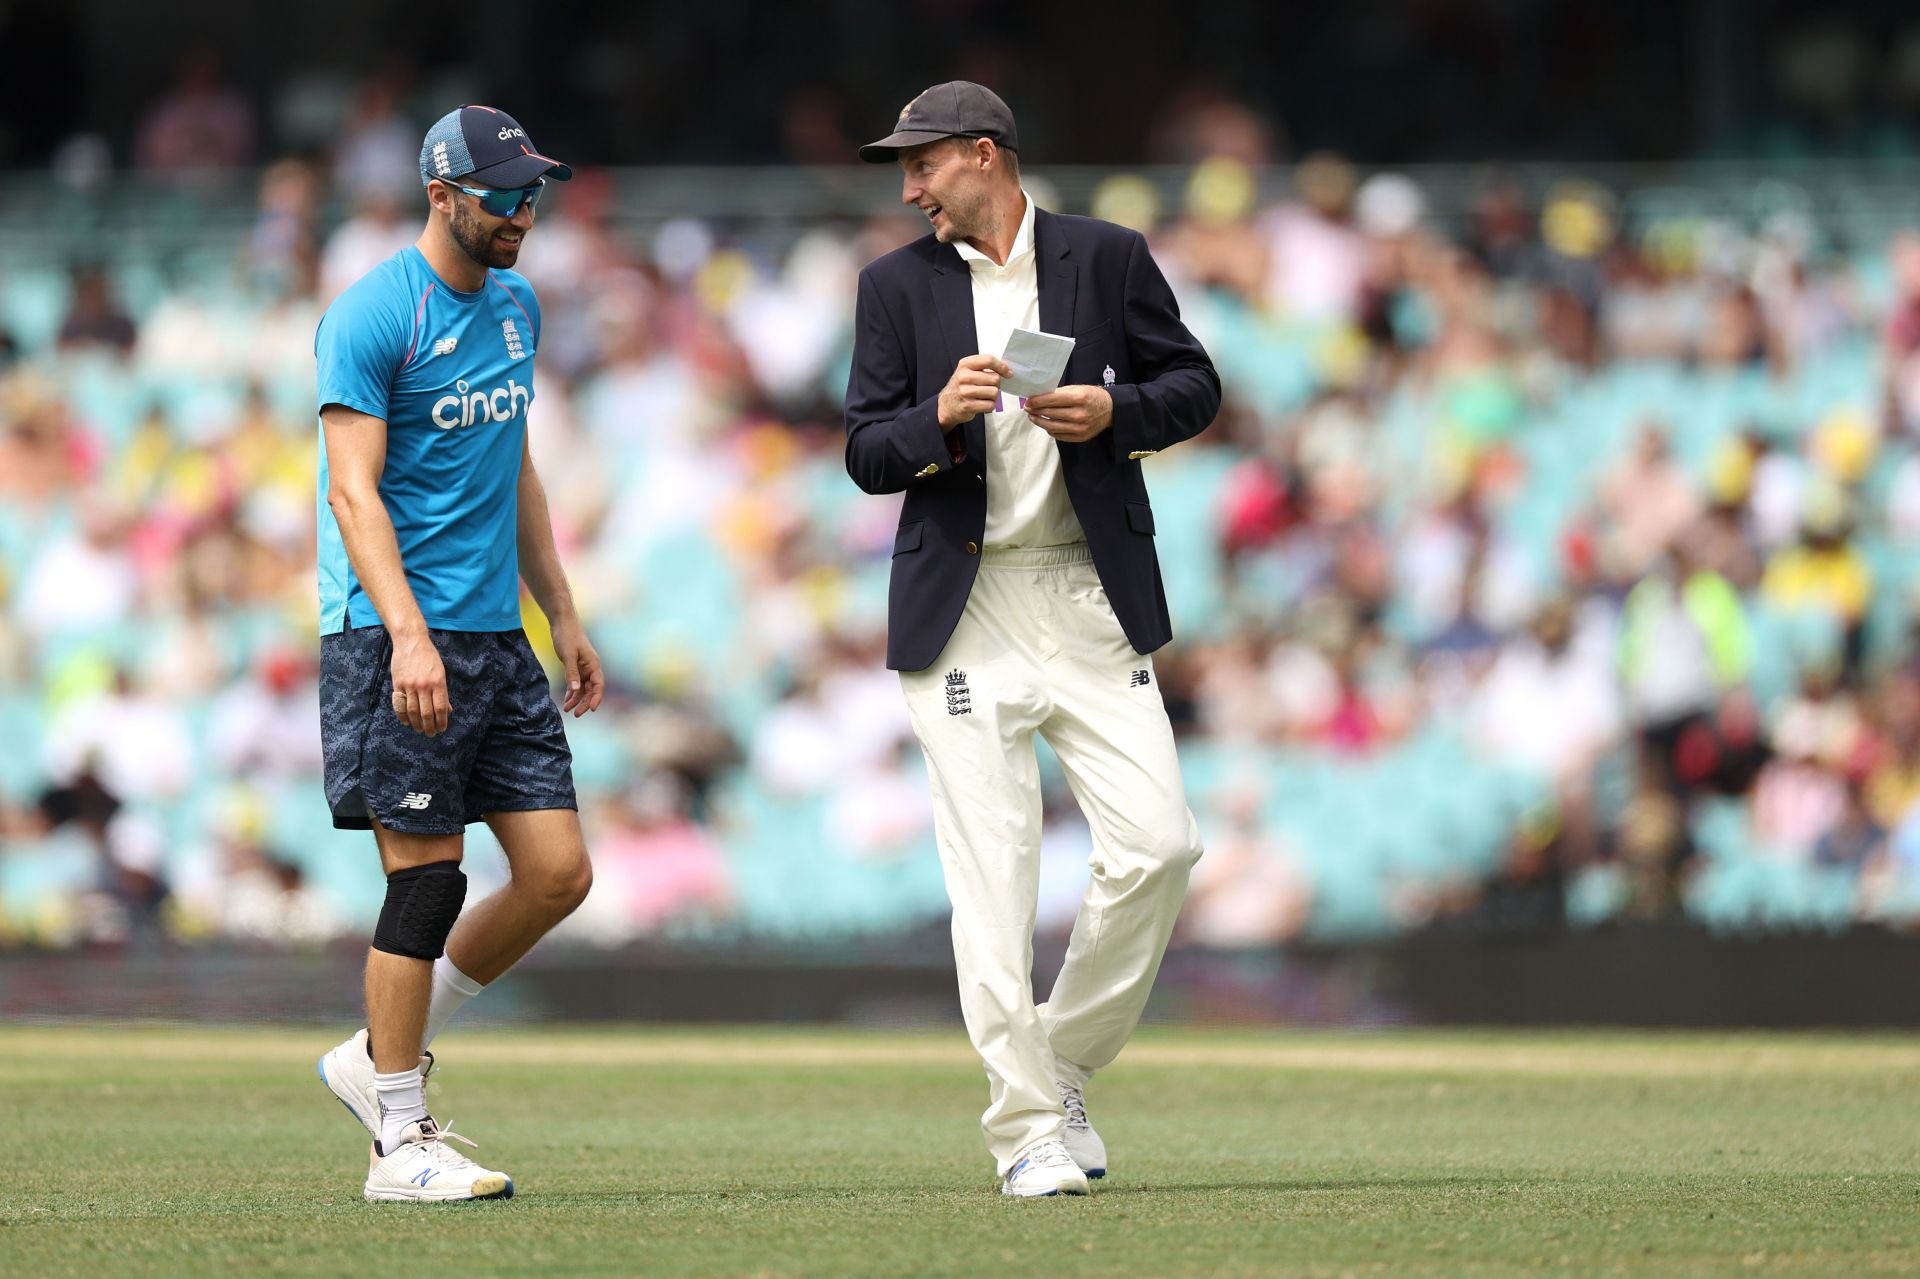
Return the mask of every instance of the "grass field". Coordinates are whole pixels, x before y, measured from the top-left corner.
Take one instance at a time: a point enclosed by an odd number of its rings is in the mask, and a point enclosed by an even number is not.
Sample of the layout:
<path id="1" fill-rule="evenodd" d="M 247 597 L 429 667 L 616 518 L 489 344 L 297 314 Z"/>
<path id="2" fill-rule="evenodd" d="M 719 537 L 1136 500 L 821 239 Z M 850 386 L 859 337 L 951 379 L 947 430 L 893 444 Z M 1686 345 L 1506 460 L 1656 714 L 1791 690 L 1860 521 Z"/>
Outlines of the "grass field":
<path id="1" fill-rule="evenodd" d="M 1112 1152 L 1113 1172 L 1090 1199 L 1008 1200 L 999 1197 L 975 1127 L 985 1084 L 959 1033 L 634 1030 L 449 1034 L 431 1103 L 518 1181 L 512 1202 L 438 1206 L 364 1204 L 365 1139 L 313 1075 L 327 1032 L 237 1029 L 19 1027 L 0 1030 L 0 1275 L 258 1274 L 915 1276 L 1844 1275 L 1920 1273 L 1920 1040 L 1911 1037 L 1147 1032 L 1089 1091 L 1089 1107 Z"/>

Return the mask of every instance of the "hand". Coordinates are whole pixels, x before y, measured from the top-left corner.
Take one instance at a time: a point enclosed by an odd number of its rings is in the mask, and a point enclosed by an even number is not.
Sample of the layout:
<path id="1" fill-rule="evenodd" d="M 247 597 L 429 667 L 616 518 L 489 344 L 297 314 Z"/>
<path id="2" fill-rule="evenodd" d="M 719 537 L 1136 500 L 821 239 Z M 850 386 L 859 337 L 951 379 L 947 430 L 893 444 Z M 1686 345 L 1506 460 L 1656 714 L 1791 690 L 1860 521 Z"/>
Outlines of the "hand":
<path id="1" fill-rule="evenodd" d="M 416 731 L 433 738 L 448 728 L 451 709 L 443 662 L 429 635 L 422 631 L 416 638 L 396 640 L 391 661 L 393 682 L 392 705 L 396 717 Z"/>
<path id="2" fill-rule="evenodd" d="M 1062 386 L 1026 400 L 1025 409 L 1032 422 L 1057 440 L 1075 443 L 1091 440 L 1106 430 L 1112 424 L 1113 402 L 1110 393 L 1103 388 L 1089 385 Z"/>
<path id="3" fill-rule="evenodd" d="M 556 653 L 564 664 L 567 681 L 567 692 L 562 704 L 563 713 L 571 710 L 577 719 L 600 706 L 605 690 L 605 675 L 597 652 L 587 638 L 579 621 L 571 618 L 555 624 L 551 631 Z"/>
<path id="4" fill-rule="evenodd" d="M 942 431 L 950 431 L 981 413 L 993 411 L 999 395 L 999 380 L 1012 374 L 1010 367 L 998 357 L 982 353 L 966 357 L 959 361 L 953 375 L 938 396 L 937 415 Z"/>

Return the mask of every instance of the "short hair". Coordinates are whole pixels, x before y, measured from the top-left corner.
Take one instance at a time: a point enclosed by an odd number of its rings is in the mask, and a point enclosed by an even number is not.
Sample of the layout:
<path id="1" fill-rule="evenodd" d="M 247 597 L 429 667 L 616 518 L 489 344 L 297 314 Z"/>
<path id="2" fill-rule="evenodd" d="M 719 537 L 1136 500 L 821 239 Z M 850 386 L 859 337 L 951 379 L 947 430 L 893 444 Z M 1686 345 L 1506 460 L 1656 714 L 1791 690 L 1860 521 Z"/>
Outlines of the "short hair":
<path id="1" fill-rule="evenodd" d="M 996 153 L 1003 161 L 1007 173 L 1017 182 L 1020 176 L 1018 156 L 1014 150 L 1001 144 L 995 139 Z M 971 152 L 974 144 L 984 135 L 955 134 L 948 140 L 960 150 Z"/>

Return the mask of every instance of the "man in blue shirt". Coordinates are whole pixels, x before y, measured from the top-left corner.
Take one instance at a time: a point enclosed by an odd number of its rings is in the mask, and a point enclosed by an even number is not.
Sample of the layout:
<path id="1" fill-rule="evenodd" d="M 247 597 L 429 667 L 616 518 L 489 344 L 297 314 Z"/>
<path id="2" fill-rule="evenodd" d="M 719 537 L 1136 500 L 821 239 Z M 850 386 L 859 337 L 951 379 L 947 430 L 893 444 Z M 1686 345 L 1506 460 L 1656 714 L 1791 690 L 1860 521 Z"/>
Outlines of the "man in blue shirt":
<path id="1" fill-rule="evenodd" d="M 319 1075 L 375 1139 L 365 1199 L 452 1200 L 512 1197 L 512 1179 L 456 1154 L 424 1106 L 425 1047 L 458 1007 L 505 971 L 584 899 L 592 877 L 578 819 L 562 713 L 596 710 L 605 691 L 601 663 L 580 624 L 553 539 L 546 501 L 526 440 L 542 314 L 531 287 L 512 268 L 547 180 L 568 180 L 570 168 L 539 153 L 516 120 L 490 107 L 466 105 L 440 119 L 425 136 L 419 165 L 431 211 L 420 239 L 349 287 L 324 314 L 316 338 L 321 439 L 318 570 L 321 608 L 321 699 L 326 793 L 337 827 L 373 830 L 389 885 L 365 972 L 368 1026 L 320 1058 Z M 463 829 L 483 819 L 499 840 L 511 869 L 509 885 L 464 911 Z M 521 578 L 547 617 L 568 684 L 559 706 L 520 625 Z"/>

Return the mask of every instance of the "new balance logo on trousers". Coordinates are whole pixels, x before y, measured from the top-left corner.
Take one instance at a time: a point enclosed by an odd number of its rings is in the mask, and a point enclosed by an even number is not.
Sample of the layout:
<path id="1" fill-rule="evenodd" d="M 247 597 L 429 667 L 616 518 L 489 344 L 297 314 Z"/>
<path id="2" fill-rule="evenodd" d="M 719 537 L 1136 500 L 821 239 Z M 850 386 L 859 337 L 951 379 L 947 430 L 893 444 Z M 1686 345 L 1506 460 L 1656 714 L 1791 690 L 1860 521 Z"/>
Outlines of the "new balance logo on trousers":
<path id="1" fill-rule="evenodd" d="M 424 810 L 428 808 L 433 797 L 431 793 L 408 792 L 399 803 L 400 807 L 413 810 Z"/>

